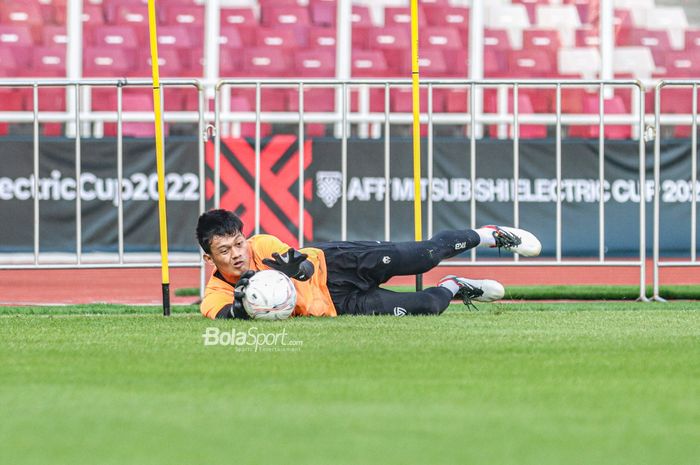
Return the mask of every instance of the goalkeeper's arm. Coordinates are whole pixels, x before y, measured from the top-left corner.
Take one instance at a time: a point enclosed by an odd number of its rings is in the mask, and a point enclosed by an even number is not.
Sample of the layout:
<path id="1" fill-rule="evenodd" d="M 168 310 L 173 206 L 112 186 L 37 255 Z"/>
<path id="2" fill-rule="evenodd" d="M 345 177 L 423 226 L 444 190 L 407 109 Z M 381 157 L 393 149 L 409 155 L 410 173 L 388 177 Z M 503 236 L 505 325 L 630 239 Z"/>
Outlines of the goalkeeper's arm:
<path id="1" fill-rule="evenodd" d="M 243 306 L 243 299 L 245 295 L 245 291 L 250 279 L 256 272 L 252 270 L 248 270 L 241 276 L 234 289 L 234 296 L 233 303 L 225 306 L 216 314 L 216 319 L 229 319 L 233 318 L 240 319 L 248 319 L 250 318 Z"/>
<path id="2" fill-rule="evenodd" d="M 276 252 L 272 253 L 272 258 L 266 258 L 262 260 L 263 264 L 283 273 L 289 277 L 301 281 L 305 281 L 311 278 L 315 270 L 313 263 L 308 260 L 308 255 L 300 252 L 290 247 L 286 253 L 280 254 Z"/>

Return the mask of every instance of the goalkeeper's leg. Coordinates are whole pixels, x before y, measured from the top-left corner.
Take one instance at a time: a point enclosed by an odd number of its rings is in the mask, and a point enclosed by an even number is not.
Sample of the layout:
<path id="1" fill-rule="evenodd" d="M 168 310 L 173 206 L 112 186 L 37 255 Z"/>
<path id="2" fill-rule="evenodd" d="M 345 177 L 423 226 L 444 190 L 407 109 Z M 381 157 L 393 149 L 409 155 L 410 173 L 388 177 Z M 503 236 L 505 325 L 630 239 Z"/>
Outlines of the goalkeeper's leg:
<path id="1" fill-rule="evenodd" d="M 474 280 L 466 278 L 461 278 L 450 275 L 442 279 L 438 285 L 418 292 L 394 292 L 386 289 L 378 288 L 365 292 L 357 291 L 348 293 L 341 297 L 336 295 L 336 305 L 340 314 L 371 315 L 439 315 L 446 309 L 452 299 L 461 298 L 466 305 L 474 307 L 471 301 L 490 302 L 502 298 L 505 290 L 501 284 L 493 280 Z"/>

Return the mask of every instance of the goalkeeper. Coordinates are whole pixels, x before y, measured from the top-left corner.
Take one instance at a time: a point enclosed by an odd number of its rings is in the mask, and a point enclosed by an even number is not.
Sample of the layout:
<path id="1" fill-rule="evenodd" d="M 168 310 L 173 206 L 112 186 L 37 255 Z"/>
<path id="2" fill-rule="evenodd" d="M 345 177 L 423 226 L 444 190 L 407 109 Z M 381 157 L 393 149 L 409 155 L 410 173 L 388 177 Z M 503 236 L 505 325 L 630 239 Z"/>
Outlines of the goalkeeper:
<path id="1" fill-rule="evenodd" d="M 495 226 L 487 226 L 474 230 L 447 230 L 438 233 L 429 240 L 418 242 L 351 241 L 318 243 L 297 251 L 274 236 L 261 234 L 246 239 L 242 233 L 243 223 L 234 212 L 219 209 L 206 212 L 199 217 L 196 231 L 197 239 L 203 251 L 204 260 L 215 268 L 207 285 L 200 309 L 203 315 L 209 318 L 247 318 L 241 302 L 249 278 L 258 270 L 275 269 L 292 278 L 297 291 L 297 300 L 293 316 L 370 315 L 374 314 L 407 315 L 437 315 L 442 313 L 453 298 L 462 298 L 467 305 L 473 301 L 493 301 L 503 297 L 504 291 L 502 284 L 492 280 L 475 280 L 449 275 L 441 279 L 437 286 L 417 292 L 395 292 L 379 287 L 393 276 L 422 274 L 437 266 L 441 261 L 478 246 L 497 247 L 526 256 L 537 256 L 541 249 L 541 243 L 530 233 L 520 229 Z"/>

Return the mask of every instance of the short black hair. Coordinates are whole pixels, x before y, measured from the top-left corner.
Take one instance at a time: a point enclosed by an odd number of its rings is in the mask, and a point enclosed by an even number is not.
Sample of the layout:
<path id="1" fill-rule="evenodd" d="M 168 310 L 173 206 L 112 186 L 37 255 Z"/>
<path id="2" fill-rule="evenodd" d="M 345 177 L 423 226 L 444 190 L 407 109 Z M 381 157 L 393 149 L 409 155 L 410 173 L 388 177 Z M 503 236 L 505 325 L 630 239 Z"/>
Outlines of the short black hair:
<path id="1" fill-rule="evenodd" d="M 207 254 L 211 254 L 211 242 L 214 236 L 232 236 L 242 232 L 243 226 L 242 220 L 233 212 L 223 209 L 214 209 L 204 213 L 199 217 L 196 230 L 196 236 L 200 246 Z"/>

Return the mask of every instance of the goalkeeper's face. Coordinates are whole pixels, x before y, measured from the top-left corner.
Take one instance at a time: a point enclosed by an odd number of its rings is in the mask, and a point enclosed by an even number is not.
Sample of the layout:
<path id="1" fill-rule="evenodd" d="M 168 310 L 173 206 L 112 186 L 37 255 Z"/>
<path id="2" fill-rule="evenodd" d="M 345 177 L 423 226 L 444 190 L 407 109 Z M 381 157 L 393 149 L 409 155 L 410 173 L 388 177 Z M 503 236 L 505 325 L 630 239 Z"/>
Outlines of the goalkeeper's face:
<path id="1" fill-rule="evenodd" d="M 248 242 L 242 234 L 239 233 L 235 235 L 221 236 L 214 236 L 211 241 L 210 248 L 210 254 L 204 254 L 205 260 L 216 267 L 226 280 L 232 283 L 236 282 L 242 274 L 248 271 L 250 255 Z"/>

